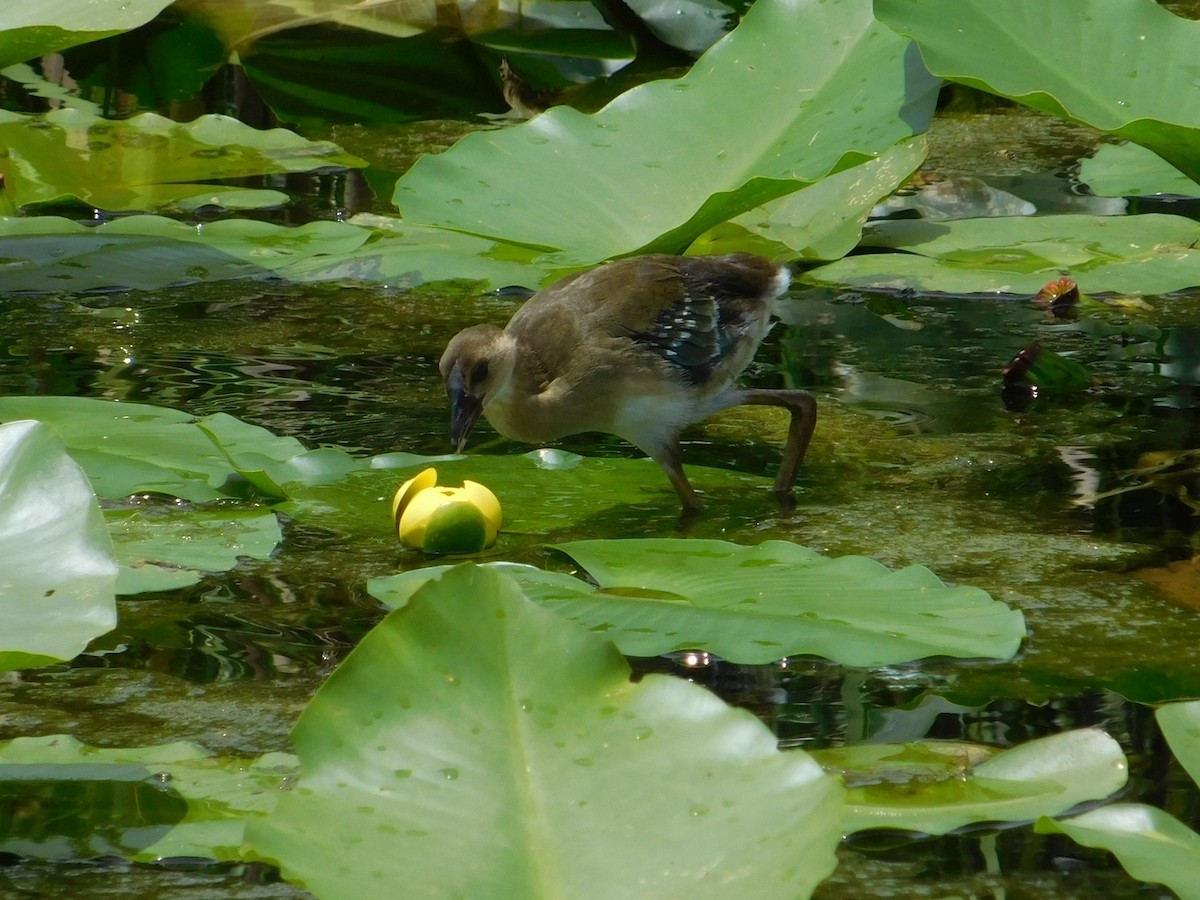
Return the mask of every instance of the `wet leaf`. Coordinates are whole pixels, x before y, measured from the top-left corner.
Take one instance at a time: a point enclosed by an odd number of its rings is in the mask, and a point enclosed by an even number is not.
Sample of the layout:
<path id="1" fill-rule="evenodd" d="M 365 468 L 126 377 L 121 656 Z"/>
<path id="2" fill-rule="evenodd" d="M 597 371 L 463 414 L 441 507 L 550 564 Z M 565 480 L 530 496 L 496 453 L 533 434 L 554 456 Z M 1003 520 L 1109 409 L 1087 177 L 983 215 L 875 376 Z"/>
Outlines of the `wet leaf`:
<path id="1" fill-rule="evenodd" d="M 447 574 L 370 632 L 320 689 L 292 733 L 302 770 L 298 787 L 281 798 L 272 816 L 247 825 L 247 841 L 256 852 L 281 864 L 284 875 L 323 897 L 363 896 L 384 884 L 403 884 L 405 896 L 616 897 L 686 894 L 691 897 L 803 898 L 834 868 L 841 790 L 805 754 L 777 751 L 775 736 L 749 713 L 727 706 L 706 690 L 681 679 L 652 675 L 631 684 L 629 667 L 610 643 L 528 601 L 514 582 L 494 572 L 467 566 Z"/>
<path id="2" fill-rule="evenodd" d="M 354 222 L 317 221 L 293 228 L 245 219 L 228 219 L 196 226 L 158 216 L 134 215 L 90 227 L 58 217 L 0 218 L 0 258 L 5 264 L 5 286 L 10 292 L 83 291 L 122 288 L 152 290 L 178 284 L 246 278 L 283 278 L 299 282 L 322 281 L 358 281 L 403 288 L 431 281 L 454 279 L 481 281 L 496 286 L 518 283 L 537 285 L 543 273 L 528 264 L 532 251 L 438 229 L 422 228 L 375 216 L 356 217 Z"/>
<path id="3" fill-rule="evenodd" d="M 851 666 L 887 665 L 932 656 L 1011 658 L 1026 631 L 1021 613 L 991 599 L 984 591 L 967 586 L 949 587 L 921 565 L 893 571 L 864 556 L 829 558 L 790 542 L 768 541 L 751 548 L 715 540 L 613 539 L 561 544 L 556 547 L 576 560 L 599 585 L 597 590 L 580 580 L 532 568 L 508 571 L 523 585 L 529 596 L 612 640 L 626 656 L 651 656 L 684 649 L 704 650 L 736 663 L 759 664 L 798 654 L 814 654 Z M 390 606 L 401 605 L 438 572 L 422 569 L 370 581 L 368 591 Z"/>
<path id="4" fill-rule="evenodd" d="M 1128 873 L 1139 880 L 1166 885 L 1184 900 L 1200 899 L 1200 836 L 1170 814 L 1158 808 L 1140 804 L 1113 804 L 1067 819 L 1040 819 L 1036 830 L 1040 833 L 1064 833 L 1083 846 L 1103 849 L 1113 853 Z"/>
<path id="5" fill-rule="evenodd" d="M 87 480 L 51 428 L 34 421 L 10 421 L 0 426 L 0 670 L 23 668 L 74 657 L 84 649 L 90 640 L 111 630 L 116 624 L 115 586 L 118 573 L 110 541 L 97 501 Z"/>
<path id="6" fill-rule="evenodd" d="M 1155 711 L 1155 717 L 1174 754 L 1180 763 L 1196 783 L 1200 786 L 1200 701 L 1165 704 Z"/>
<path id="7" fill-rule="evenodd" d="M 1076 282 L 1072 279 L 1065 277 L 1051 280 L 1039 290 L 1032 300 L 1034 304 L 1058 317 L 1069 318 L 1073 316 L 1077 308 L 1085 299 L 1079 290 Z"/>
<path id="8" fill-rule="evenodd" d="M 274 806 L 286 777 L 294 774 L 298 766 L 294 756 L 273 752 L 254 759 L 218 757 L 196 744 L 183 742 L 143 747 L 103 748 L 84 745 L 69 735 L 19 738 L 0 744 L 0 796 L 20 796 L 22 815 L 11 818 L 0 831 L 0 851 L 34 859 L 92 858 L 98 854 L 150 862 L 169 857 L 191 857 L 222 860 L 239 860 L 246 819 L 266 815 Z"/>
<path id="9" fill-rule="evenodd" d="M 1200 284 L 1200 224 L 1184 217 L 1149 214 L 1127 217 L 1060 215 L 1041 217 L 1003 217 L 933 223 L 914 220 L 885 221 L 872 224 L 862 240 L 865 247 L 895 249 L 903 253 L 875 253 L 849 257 L 804 273 L 804 279 L 821 284 L 843 284 L 861 288 L 952 293 L 995 293 L 1034 294 L 1050 279 L 1070 275 L 1086 293 L 1161 294 Z"/>
<path id="10" fill-rule="evenodd" d="M 1140 804 L 1115 804 L 1073 817 L 1059 820 L 1041 819 L 1036 830 L 1042 833 L 1062 832 L 1084 846 L 1104 849 L 1112 852 L 1130 875 L 1143 881 L 1165 884 L 1183 898 L 1200 898 L 1200 836 L 1170 814 L 1158 808 Z M 1155 716 L 1174 754 L 1194 781 L 1200 782 L 1200 702 L 1166 704 L 1155 711 Z"/>
<path id="11" fill-rule="evenodd" d="M 234 189 L 236 190 L 218 190 L 180 199 L 174 202 L 173 207 L 183 212 L 216 212 L 258 209 L 277 209 L 286 206 L 290 201 L 290 195 L 273 190 Z"/>
<path id="12" fill-rule="evenodd" d="M 667 531 L 679 522 L 678 497 L 652 460 L 586 458 L 561 451 L 543 449 L 520 455 L 484 455 L 433 457 L 388 454 L 366 461 L 367 468 L 321 484 L 286 484 L 287 501 L 278 509 L 311 525 L 358 539 L 397 542 L 389 504 L 398 487 L 420 468 L 435 464 L 442 482 L 459 483 L 466 478 L 484 485 L 495 493 L 503 507 L 504 523 L 495 552 L 509 554 L 570 534 L 657 527 Z M 775 505 L 768 477 L 691 465 L 687 470 L 715 516 L 734 503 L 742 503 L 748 492 L 758 492 L 767 511 Z"/>
<path id="13" fill-rule="evenodd" d="M 1035 341 L 1019 353 L 1010 364 L 1001 371 L 1006 384 L 1027 384 L 1036 387 L 1038 391 L 1053 394 L 1075 393 L 1086 389 L 1092 381 L 1086 367 L 1074 360 L 1045 348 Z"/>
<path id="14" fill-rule="evenodd" d="M 237 474 L 224 451 L 198 426 L 196 417 L 168 408 L 133 403 L 113 402 L 81 397 L 41 397 L 0 397 L 0 421 L 24 418 L 41 420 L 54 428 L 101 497 L 116 499 L 139 493 L 163 494 L 197 502 L 211 501 L 236 494 L 223 489 Z M 279 438 L 264 429 L 244 425 L 258 434 L 263 448 L 278 453 L 283 441 L 293 455 L 305 449 L 295 439 Z"/>
<path id="15" fill-rule="evenodd" d="M 1200 23 L 1176 16 L 1151 0 L 1091 0 L 1084 6 L 1029 0 L 931 0 L 875 0 L 876 15 L 891 28 L 916 40 L 927 66 L 936 75 L 1010 98 L 1040 110 L 1084 123 L 1146 146 L 1193 178 L 1200 178 L 1200 97 L 1195 90 L 1193 66 L 1196 46 L 1200 41 Z"/>
<path id="16" fill-rule="evenodd" d="M 75 0 L 42 0 L 36 3 L 5 3 L 0 11 L 0 68 L 33 59 L 74 46 L 131 30 L 151 20 L 170 4 L 172 0 L 128 0 L 119 4 L 90 2 L 82 4 Z"/>
<path id="17" fill-rule="evenodd" d="M 148 505 L 125 509 L 106 509 L 105 517 L 121 570 L 116 593 L 123 594 L 170 590 L 199 582 L 203 574 L 229 570 L 243 558 L 266 559 L 283 539 L 276 514 L 262 508 L 221 505 L 197 509 Z"/>
<path id="18" fill-rule="evenodd" d="M 863 224 L 880 199 L 895 190 L 924 160 L 927 150 L 924 135 L 899 143 L 876 158 L 824 178 L 791 194 L 766 203 L 700 235 L 688 249 L 688 253 L 708 253 L 751 252 L 777 259 L 792 261 L 799 255 L 809 259 L 837 259 L 853 249 L 860 240 Z"/>
<path id="19" fill-rule="evenodd" d="M 850 832 L 876 828 L 899 828 L 940 835 L 969 824 L 993 821 L 1020 822 L 1060 814 L 1083 802 L 1103 799 L 1125 785 L 1129 769 L 1119 744 L 1099 729 L 1069 731 L 1025 743 L 1003 751 L 963 743 L 869 744 L 817 751 L 812 755 L 827 769 L 842 775 L 848 784 L 845 829 Z"/>
<path id="20" fill-rule="evenodd" d="M 909 46 L 875 22 L 867 0 L 769 0 L 755 4 L 739 26 L 703 56 L 684 78 L 655 82 L 630 90 L 591 117 L 560 106 L 520 126 L 470 135 L 444 154 L 423 157 L 398 183 L 394 198 L 407 220 L 547 249 L 557 265 L 590 263 L 612 256 L 646 250 L 680 251 L 709 229 L 755 207 L 878 156 L 927 126 L 937 85 L 906 52 Z"/>
<path id="21" fill-rule="evenodd" d="M 1200 197 L 1200 184 L 1190 178 L 1146 148 L 1134 143 L 1120 145 L 1108 144 L 1101 147 L 1090 157 L 1083 160 L 1080 166 L 1079 178 L 1095 195 L 1108 197 L 1170 195 Z"/>
<path id="22" fill-rule="evenodd" d="M 736 12 L 731 6 L 717 0 L 691 0 L 680 3 L 675 0 L 630 0 L 628 5 L 659 39 L 665 43 L 697 55 L 705 51 L 724 35 L 727 28 L 736 23 Z"/>
<path id="23" fill-rule="evenodd" d="M 309 141 L 286 129 L 257 130 L 234 119 L 218 115 L 204 115 L 189 123 L 178 123 L 149 112 L 122 120 L 108 120 L 80 109 L 61 108 L 39 117 L 9 112 L 0 113 L 0 142 L 7 150 L 0 162 L 8 196 L 19 206 L 74 200 L 107 211 L 155 210 L 179 200 L 212 190 L 198 181 L 289 172 L 305 172 L 324 167 L 358 167 L 366 164 L 329 143 Z"/>

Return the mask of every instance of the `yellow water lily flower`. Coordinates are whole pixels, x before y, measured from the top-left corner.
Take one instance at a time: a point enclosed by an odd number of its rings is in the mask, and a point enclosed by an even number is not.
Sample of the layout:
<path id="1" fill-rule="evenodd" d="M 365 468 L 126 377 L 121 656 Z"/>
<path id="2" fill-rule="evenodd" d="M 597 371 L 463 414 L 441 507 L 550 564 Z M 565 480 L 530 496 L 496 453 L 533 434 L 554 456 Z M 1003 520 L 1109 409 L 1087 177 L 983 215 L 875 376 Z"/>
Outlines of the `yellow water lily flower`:
<path id="1" fill-rule="evenodd" d="M 438 486 L 436 469 L 427 468 L 400 486 L 393 500 L 392 509 L 400 540 L 404 546 L 430 553 L 467 553 L 478 552 L 493 545 L 502 522 L 501 506 L 494 493 L 482 484 L 468 480 L 460 487 Z"/>

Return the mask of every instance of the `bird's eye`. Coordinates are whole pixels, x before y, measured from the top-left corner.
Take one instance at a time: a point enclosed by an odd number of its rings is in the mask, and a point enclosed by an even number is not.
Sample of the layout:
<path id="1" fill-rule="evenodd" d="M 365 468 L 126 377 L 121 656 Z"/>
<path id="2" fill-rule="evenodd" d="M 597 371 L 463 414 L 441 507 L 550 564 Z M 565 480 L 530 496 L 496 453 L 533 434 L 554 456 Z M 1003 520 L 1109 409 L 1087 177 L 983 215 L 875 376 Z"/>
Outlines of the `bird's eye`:
<path id="1" fill-rule="evenodd" d="M 489 368 L 487 360 L 480 360 L 473 368 L 471 372 L 471 380 L 473 384 L 479 384 L 487 378 Z"/>

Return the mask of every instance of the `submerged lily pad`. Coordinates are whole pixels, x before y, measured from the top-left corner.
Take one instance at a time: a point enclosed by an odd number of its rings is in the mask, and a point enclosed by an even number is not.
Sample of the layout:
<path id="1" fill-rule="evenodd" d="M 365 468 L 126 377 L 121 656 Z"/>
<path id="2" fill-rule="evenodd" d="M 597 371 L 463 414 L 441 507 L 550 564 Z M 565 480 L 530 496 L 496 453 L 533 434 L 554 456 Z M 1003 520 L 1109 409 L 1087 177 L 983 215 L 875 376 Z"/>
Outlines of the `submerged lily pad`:
<path id="1" fill-rule="evenodd" d="M 938 76 L 1020 101 L 1028 106 L 1096 127 L 1146 146 L 1193 178 L 1200 179 L 1200 96 L 1195 89 L 1195 49 L 1200 43 L 1200 23 L 1174 15 L 1152 0 L 1090 0 L 1085 6 L 1029 0 L 875 0 L 876 15 L 891 28 L 916 40 L 928 68 Z"/>
<path id="2" fill-rule="evenodd" d="M 248 824 L 247 841 L 256 852 L 279 863 L 285 876 L 326 897 L 375 894 L 380 884 L 403 884 L 405 896 L 599 897 L 656 896 L 790 898 L 806 896 L 836 865 L 833 852 L 840 839 L 840 789 L 804 753 L 778 751 L 775 736 L 748 712 L 728 707 L 708 691 L 681 679 L 651 674 L 632 684 L 629 667 L 609 643 L 527 600 L 513 581 L 479 567 L 462 567 L 434 583 L 369 633 L 319 690 L 292 733 L 302 774 L 269 818 Z"/>
<path id="3" fill-rule="evenodd" d="M 107 510 L 105 516 L 121 569 L 116 593 L 125 594 L 169 590 L 197 583 L 203 574 L 231 569 L 244 557 L 262 559 L 270 555 L 283 538 L 275 513 L 256 507 L 234 507 L 220 505 L 197 509 L 151 506 Z"/>
<path id="4" fill-rule="evenodd" d="M 1086 293 L 1160 294 L 1200 285 L 1200 223 L 1183 217 L 1149 214 L 1130 217 L 1063 215 L 1040 217 L 1002 217 L 933 223 L 915 220 L 884 221 L 873 224 L 864 236 L 863 247 L 896 249 L 904 253 L 877 253 L 849 257 L 805 273 L 805 279 L 818 283 L 851 285 L 859 288 L 954 293 L 1035 293 L 1050 279 L 1069 274 Z"/>
<path id="5" fill-rule="evenodd" d="M 85 291 L 129 288 L 151 290 L 178 284 L 246 278 L 283 278 L 299 282 L 340 280 L 408 287 L 431 281 L 455 279 L 483 281 L 493 286 L 519 283 L 536 286 L 543 272 L 529 265 L 533 251 L 439 229 L 422 228 L 379 216 L 361 216 L 350 222 L 315 221 L 295 228 L 247 219 L 220 220 L 197 226 L 158 216 L 138 214 L 91 226 L 58 217 L 0 218 L 0 258 L 7 292 Z"/>
<path id="6" fill-rule="evenodd" d="M 6 820 L 0 851 L 34 859 L 90 858 L 106 854 L 146 863 L 173 856 L 228 860 L 240 859 L 243 831 L 248 818 L 265 816 L 274 806 L 286 778 L 297 771 L 295 756 L 271 752 L 255 759 L 219 758 L 196 744 L 181 742 L 146 747 L 102 748 L 85 745 L 67 734 L 42 737 L 21 737 L 0 745 L 0 797 L 22 796 L 24 815 Z"/>
<path id="7" fill-rule="evenodd" d="M 435 464 L 444 483 L 459 483 L 466 478 L 485 485 L 497 495 L 505 513 L 497 551 L 510 552 L 517 546 L 535 546 L 558 535 L 593 528 L 672 527 L 679 518 L 678 498 L 655 463 L 647 459 L 599 459 L 543 448 L 520 456 L 421 457 L 385 455 L 368 461 L 369 468 L 323 484 L 288 484 L 288 500 L 279 510 L 309 524 L 345 535 L 394 542 L 396 537 L 389 504 L 397 488 L 420 468 Z M 766 510 L 774 504 L 769 478 L 745 473 L 700 467 L 689 467 L 690 476 L 714 509 L 734 499 L 743 502 L 747 492 L 759 492 Z"/>
<path id="8" fill-rule="evenodd" d="M 129 216 L 92 227 L 58 217 L 9 218 L 0 221 L 0 254 L 3 258 L 7 291 L 82 291 L 121 288 L 153 290 L 176 284 L 244 278 L 268 277 L 308 256 L 340 259 L 365 244 L 372 232 L 333 222 L 314 222 L 291 228 L 250 220 L 231 219 L 195 226 L 160 216 Z"/>
<path id="9" fill-rule="evenodd" d="M 1014 655 L 1025 632 L 1023 615 L 970 586 L 948 587 L 921 565 L 893 571 L 866 557 L 829 558 L 790 542 L 768 541 L 752 548 L 715 540 L 615 539 L 564 543 L 556 548 L 574 558 L 600 586 L 597 590 L 576 578 L 533 568 L 507 569 L 535 600 L 609 638 L 628 656 L 653 656 L 676 650 L 703 649 L 736 663 L 759 664 L 798 654 L 816 654 L 849 666 L 891 665 L 933 655 L 1007 658 Z M 424 584 L 446 571 L 423 569 L 370 581 L 368 591 L 390 606 L 402 605 Z"/>
<path id="10" fill-rule="evenodd" d="M 189 123 L 178 123 L 149 112 L 123 120 L 107 120 L 80 109 L 62 108 L 38 117 L 8 112 L 0 113 L 0 143 L 7 149 L 0 161 L 7 196 L 19 206 L 73 200 L 109 211 L 150 210 L 211 190 L 197 181 L 289 172 L 302 172 L 327 167 L 359 167 L 366 164 L 327 142 L 311 142 L 286 129 L 257 130 L 230 117 L 206 114 Z"/>
<path id="11" fill-rule="evenodd" d="M 67 454 L 62 442 L 48 426 L 32 421 L 18 421 L 0 425 L 0 671 L 22 668 L 70 658 L 82 651 L 90 640 L 112 629 L 116 623 L 115 586 L 118 573 L 111 544 L 98 504 L 87 479 Z"/>
<path id="12" fill-rule="evenodd" d="M 767 0 L 755 4 L 735 30 L 715 45 L 680 79 L 658 81 L 629 90 L 593 116 L 558 106 L 520 126 L 469 135 L 448 152 L 420 159 L 398 182 L 394 198 L 407 220 L 551 250 L 556 265 L 585 264 L 613 256 L 648 250 L 681 251 L 705 231 L 755 207 L 875 157 L 928 126 L 938 85 L 908 53 L 910 45 L 874 21 L 869 0 Z"/>
<path id="13" fill-rule="evenodd" d="M 1129 769 L 1119 744 L 1099 729 L 1083 729 L 1034 740 L 1000 752 L 974 745 L 950 743 L 947 747 L 936 742 L 908 745 L 870 744 L 816 751 L 813 755 L 825 768 L 841 774 L 848 784 L 845 828 L 849 832 L 875 828 L 899 828 L 941 835 L 969 824 L 993 821 L 1019 822 L 1062 813 L 1083 802 L 1103 799 L 1126 784 Z"/>

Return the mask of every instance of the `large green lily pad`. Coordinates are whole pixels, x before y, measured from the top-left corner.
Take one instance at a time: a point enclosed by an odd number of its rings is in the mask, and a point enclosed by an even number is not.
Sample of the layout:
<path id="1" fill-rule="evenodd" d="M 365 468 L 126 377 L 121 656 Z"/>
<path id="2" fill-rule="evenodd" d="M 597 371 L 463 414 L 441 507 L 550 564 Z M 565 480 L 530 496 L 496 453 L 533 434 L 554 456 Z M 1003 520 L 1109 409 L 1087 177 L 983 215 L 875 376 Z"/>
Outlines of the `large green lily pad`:
<path id="1" fill-rule="evenodd" d="M 1011 658 L 1025 633 L 1022 614 L 990 598 L 984 591 L 968 586 L 948 587 L 925 567 L 913 566 L 893 571 L 868 558 L 857 556 L 830 558 L 786 541 L 768 541 L 751 548 L 716 540 L 614 539 L 563 543 L 556 547 L 580 564 L 600 587 L 596 590 L 577 578 L 529 567 L 505 570 L 517 578 L 531 597 L 613 641 L 628 656 L 652 656 L 683 649 L 705 650 L 736 663 L 759 664 L 798 654 L 817 654 L 849 666 L 872 666 L 893 664 L 931 656 Z M 367 589 L 390 606 L 402 605 L 424 584 L 447 571 L 424 569 L 371 580 Z"/>
<path id="2" fill-rule="evenodd" d="M 5 176 L 5 193 L 17 206 L 74 200 L 108 211 L 155 210 L 174 201 L 212 191 L 211 186 L 196 183 L 213 179 L 305 171 L 326 167 L 358 167 L 366 164 L 327 142 L 312 142 L 284 129 L 258 130 L 226 116 L 204 115 L 189 123 L 178 123 L 148 112 L 123 120 L 111 121 L 69 106 L 38 117 L 0 111 L 0 142 L 7 151 L 0 159 L 0 172 Z"/>
<path id="3" fill-rule="evenodd" d="M 680 251 L 707 230 L 757 206 L 884 153 L 897 142 L 926 129 L 938 86 L 908 51 L 911 45 L 874 21 L 868 0 L 759 0 L 734 31 L 711 48 L 683 78 L 654 82 L 628 91 L 593 116 L 559 106 L 518 127 L 469 135 L 448 152 L 423 158 L 398 182 L 394 199 L 408 220 L 555 251 L 557 265 L 582 264 L 642 250 Z"/>
<path id="4" fill-rule="evenodd" d="M 87 480 L 51 428 L 35 421 L 16 421 L 0 425 L 0 670 L 22 668 L 70 658 L 81 652 L 92 639 L 112 629 L 116 623 L 115 589 L 117 568 L 101 512 Z"/>
<path id="5" fill-rule="evenodd" d="M 1032 0 L 875 0 L 876 15 L 893 29 L 916 40 L 928 68 L 939 76 L 1018 100 L 1026 105 L 1096 127 L 1146 146 L 1191 177 L 1200 180 L 1200 95 L 1195 88 L 1195 53 L 1200 41 L 1200 23 L 1178 17 L 1151 0 L 1086 0 L 1074 4 Z"/>
<path id="6" fill-rule="evenodd" d="M 775 736 L 750 713 L 727 706 L 709 692 L 684 680 L 654 674 L 632 684 L 629 667 L 610 643 L 528 601 L 514 582 L 494 572 L 464 566 L 432 584 L 370 632 L 321 688 L 292 733 L 302 776 L 269 817 L 246 826 L 251 848 L 281 865 L 284 875 L 326 898 L 375 894 L 381 884 L 401 885 L 407 897 L 485 896 L 534 898 L 655 896 L 804 898 L 833 869 L 840 833 L 841 789 L 803 753 L 777 751 Z"/>
<path id="7" fill-rule="evenodd" d="M 0 68 L 133 29 L 151 20 L 173 0 L 128 0 L 118 3 L 93 0 L 41 0 L 33 3 L 15 2 L 5 3 L 0 10 Z"/>
<path id="8" fill-rule="evenodd" d="M 1183 217 L 1152 214 L 1129 217 L 1066 215 L 1039 217 L 1002 217 L 944 222 L 901 220 L 875 223 L 864 237 L 862 246 L 905 251 L 848 257 L 807 272 L 804 279 L 817 283 L 850 285 L 856 288 L 954 293 L 1001 293 L 1034 294 L 1050 280 L 1067 274 L 1087 293 L 1160 294 L 1200 285 L 1200 223 Z"/>

